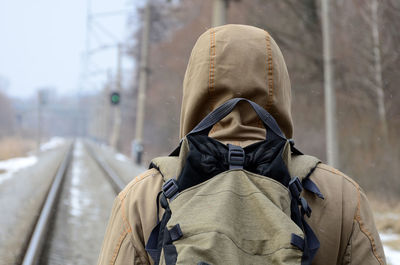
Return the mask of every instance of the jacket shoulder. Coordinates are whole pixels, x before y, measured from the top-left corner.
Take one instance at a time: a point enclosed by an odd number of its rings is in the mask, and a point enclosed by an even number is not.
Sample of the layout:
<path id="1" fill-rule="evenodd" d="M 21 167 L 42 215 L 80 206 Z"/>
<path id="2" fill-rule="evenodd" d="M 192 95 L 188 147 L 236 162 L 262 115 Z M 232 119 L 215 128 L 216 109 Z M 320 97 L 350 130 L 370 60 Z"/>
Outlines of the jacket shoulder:
<path id="1" fill-rule="evenodd" d="M 359 208 L 360 193 L 362 193 L 360 186 L 351 178 L 342 172 L 328 165 L 321 163 L 319 163 L 310 177 L 316 184 L 325 198 L 323 205 L 332 207 L 332 210 L 337 211 L 341 210 L 342 220 L 346 223 L 351 223 L 356 213 L 358 206 Z"/>
<path id="2" fill-rule="evenodd" d="M 159 182 L 160 178 L 162 182 L 162 176 L 158 170 L 154 168 L 145 171 L 137 176 L 127 184 L 123 190 L 118 194 L 118 196 L 121 200 L 125 200 L 128 196 L 128 199 L 132 193 L 136 193 L 139 190 L 141 190 L 147 186 L 151 185 L 155 182 Z"/>
<path id="3" fill-rule="evenodd" d="M 332 233 L 317 233 L 320 237 L 321 245 L 321 253 L 330 253 L 329 250 L 335 249 L 339 255 L 337 261 L 340 262 L 351 257 L 352 264 L 384 264 L 384 256 L 381 243 L 375 226 L 372 212 L 365 194 L 357 182 L 342 172 L 326 164 L 320 163 L 313 172 L 310 177 L 316 184 L 326 199 L 322 202 L 317 202 L 310 198 L 315 219 L 311 218 L 311 225 L 315 227 L 328 227 Z M 316 260 L 323 260 L 324 257 L 317 255 Z M 314 223 L 317 219 L 319 223 Z M 332 257 L 334 261 L 336 257 Z"/>
<path id="4" fill-rule="evenodd" d="M 351 192 L 347 195 L 352 196 L 350 195 L 356 196 L 358 192 L 363 192 L 357 182 L 353 180 L 353 179 L 342 172 L 326 164 L 319 163 L 311 176 L 312 179 L 325 189 L 335 190 L 333 191 Z"/>
<path id="5" fill-rule="evenodd" d="M 128 227 L 132 235 L 132 244 L 136 251 L 136 256 L 145 257 L 147 261 L 145 264 L 151 263 L 151 259 L 148 255 L 145 249 L 145 245 L 149 237 L 152 230 L 158 221 L 157 210 L 157 195 L 161 189 L 163 182 L 163 178 L 160 172 L 156 169 L 149 169 L 136 177 L 119 193 L 118 197 L 121 203 L 121 217 L 124 224 Z"/>
<path id="6" fill-rule="evenodd" d="M 155 200 L 159 187 L 156 186 L 162 182 L 162 178 L 157 170 L 153 169 L 144 172 L 132 180 L 118 195 L 115 200 L 104 239 L 102 250 L 99 257 L 98 265 L 109 264 L 129 264 L 133 262 L 135 264 L 151 264 L 150 258 L 145 250 L 146 231 L 150 229 L 156 221 L 156 210 Z"/>

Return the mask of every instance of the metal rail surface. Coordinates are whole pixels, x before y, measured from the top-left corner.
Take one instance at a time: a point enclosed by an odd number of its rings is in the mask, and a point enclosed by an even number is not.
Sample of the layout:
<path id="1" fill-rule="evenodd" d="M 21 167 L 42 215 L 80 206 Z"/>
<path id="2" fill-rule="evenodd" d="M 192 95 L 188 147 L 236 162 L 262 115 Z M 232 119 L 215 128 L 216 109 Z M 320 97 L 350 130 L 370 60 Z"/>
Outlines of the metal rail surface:
<path id="1" fill-rule="evenodd" d="M 49 222 L 54 212 L 52 211 L 55 206 L 58 197 L 62 182 L 70 161 L 74 144 L 72 143 L 69 148 L 62 162 L 57 171 L 56 175 L 54 179 L 39 217 L 28 245 L 28 247 L 24 257 L 22 265 L 33 265 L 38 263 L 42 250 L 49 226 Z"/>
<path id="2" fill-rule="evenodd" d="M 109 178 L 114 190 L 117 194 L 121 191 L 122 191 L 126 184 L 107 163 L 104 158 L 96 153 L 90 145 L 91 144 L 86 143 L 85 145 L 87 149 L 92 156 Z"/>

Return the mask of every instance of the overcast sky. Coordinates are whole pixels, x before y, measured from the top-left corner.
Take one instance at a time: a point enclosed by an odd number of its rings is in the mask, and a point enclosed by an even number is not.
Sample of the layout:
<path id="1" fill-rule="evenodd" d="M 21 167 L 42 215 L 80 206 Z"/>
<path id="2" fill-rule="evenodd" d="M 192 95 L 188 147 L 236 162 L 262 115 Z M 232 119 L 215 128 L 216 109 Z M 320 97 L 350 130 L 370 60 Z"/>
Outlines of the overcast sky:
<path id="1" fill-rule="evenodd" d="M 42 87 L 54 87 L 58 94 L 75 93 L 80 89 L 87 90 L 100 89 L 105 74 L 99 75 L 82 86 L 81 78 L 84 71 L 84 54 L 86 47 L 86 28 L 87 0 L 0 0 L 0 78 L 8 81 L 8 87 L 5 91 L 10 95 L 20 97 L 29 97 Z M 130 31 L 127 25 L 127 13 L 120 13 L 115 16 L 97 16 L 91 25 L 90 49 L 95 49 L 103 45 L 109 45 L 126 39 Z M 97 13 L 124 10 L 133 10 L 137 0 L 91 0 L 92 13 Z M 97 53 L 91 57 L 90 71 L 98 70 L 102 71 L 108 69 L 115 70 L 117 50 L 109 49 Z M 128 58 L 124 60 L 124 64 L 129 64 Z"/>

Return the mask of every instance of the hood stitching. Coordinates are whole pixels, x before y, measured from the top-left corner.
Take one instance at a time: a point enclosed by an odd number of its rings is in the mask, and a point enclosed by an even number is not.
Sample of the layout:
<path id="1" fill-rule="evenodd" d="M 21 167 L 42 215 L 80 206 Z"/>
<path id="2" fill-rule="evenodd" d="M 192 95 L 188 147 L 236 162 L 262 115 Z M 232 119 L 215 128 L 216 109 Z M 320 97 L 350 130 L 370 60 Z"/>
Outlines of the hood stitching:
<path id="1" fill-rule="evenodd" d="M 216 37 L 215 28 L 211 28 L 210 31 L 210 56 L 209 77 L 209 83 L 208 90 L 209 100 L 212 100 L 213 96 L 213 94 L 215 91 L 215 75 L 216 55 Z M 210 131 L 210 134 L 216 131 L 218 124 L 214 125 Z M 213 107 L 211 105 L 209 112 L 213 111 Z"/>
<path id="2" fill-rule="evenodd" d="M 274 83 L 274 75 L 273 62 L 272 53 L 270 36 L 267 31 L 266 39 L 267 53 L 267 81 L 268 89 L 267 102 L 266 109 L 268 109 L 268 107 L 272 106 L 273 101 Z"/>
<path id="3" fill-rule="evenodd" d="M 215 36 L 215 30 L 216 29 L 212 28 L 210 30 L 210 57 L 209 76 L 209 83 L 208 90 L 210 99 L 211 98 L 213 93 L 215 90 L 215 59 L 216 55 Z"/>

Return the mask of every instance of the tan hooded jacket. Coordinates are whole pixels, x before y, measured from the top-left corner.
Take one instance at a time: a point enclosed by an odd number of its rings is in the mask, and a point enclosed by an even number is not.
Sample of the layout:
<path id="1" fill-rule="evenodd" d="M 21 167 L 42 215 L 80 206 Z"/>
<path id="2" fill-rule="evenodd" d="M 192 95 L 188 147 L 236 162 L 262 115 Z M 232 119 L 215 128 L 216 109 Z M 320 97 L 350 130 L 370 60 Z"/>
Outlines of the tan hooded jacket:
<path id="1" fill-rule="evenodd" d="M 200 36 L 191 54 L 184 80 L 180 132 L 181 138 L 191 131 L 199 121 L 215 108 L 227 100 L 236 97 L 248 98 L 262 106 L 274 116 L 287 138 L 291 138 L 293 130 L 291 114 L 291 90 L 289 76 L 281 51 L 270 35 L 265 31 L 254 27 L 241 25 L 227 25 L 210 29 Z M 366 196 L 357 183 L 334 168 L 320 163 L 310 176 L 326 198 L 322 200 L 307 192 L 302 192 L 312 208 L 312 214 L 308 222 L 322 243 L 312 264 L 353 264 L 357 265 L 386 264 L 382 246 Z M 156 196 L 161 189 L 163 178 L 156 169 L 151 169 L 133 179 L 116 198 L 104 240 L 98 264 L 154 264 L 145 250 L 145 244 L 157 220 Z M 235 110 L 212 129 L 210 136 L 224 142 L 243 146 L 265 139 L 265 130 L 255 113 L 248 104 L 239 104 Z M 292 167 L 290 155 L 287 164 L 291 175 L 305 175 L 309 173 Z M 178 174 L 181 167 L 174 169 Z"/>

